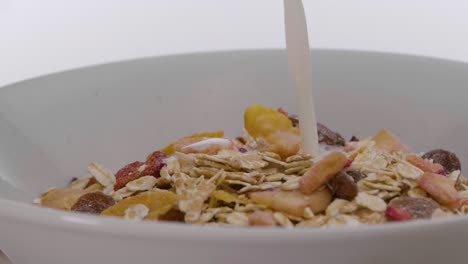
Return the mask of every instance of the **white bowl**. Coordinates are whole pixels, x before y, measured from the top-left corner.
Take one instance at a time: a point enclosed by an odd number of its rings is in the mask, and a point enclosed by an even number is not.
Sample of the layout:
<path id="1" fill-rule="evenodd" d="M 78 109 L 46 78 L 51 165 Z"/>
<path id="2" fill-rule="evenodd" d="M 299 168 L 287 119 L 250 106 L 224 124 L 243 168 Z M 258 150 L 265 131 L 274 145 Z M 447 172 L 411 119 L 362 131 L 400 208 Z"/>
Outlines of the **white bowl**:
<path id="1" fill-rule="evenodd" d="M 468 218 L 463 216 L 449 219 L 337 229 L 307 229 L 291 230 L 206 227 L 161 223 L 136 223 L 45 209 L 30 205 L 32 199 L 51 186 L 63 186 L 73 177 L 83 175 L 88 162 L 97 161 L 115 170 L 132 161 L 144 159 L 145 155 L 173 140 L 193 132 L 223 129 L 231 136 L 240 134 L 244 107 L 255 102 L 273 106 L 282 106 L 292 112 L 296 111 L 294 90 L 288 73 L 286 57 L 284 51 L 243 51 L 186 55 L 134 60 L 84 68 L 29 80 L 0 89 L 0 179 L 0 248 L 18 264 L 64 263 L 229 263 L 420 263 L 467 263 L 465 249 L 468 242 Z M 347 135 L 371 135 L 382 127 L 390 128 L 415 150 L 422 151 L 441 147 L 457 152 L 463 163 L 468 162 L 468 106 L 467 102 L 468 65 L 456 62 L 402 55 L 360 52 L 319 50 L 313 52 L 315 94 L 319 119 L 330 127 Z"/>

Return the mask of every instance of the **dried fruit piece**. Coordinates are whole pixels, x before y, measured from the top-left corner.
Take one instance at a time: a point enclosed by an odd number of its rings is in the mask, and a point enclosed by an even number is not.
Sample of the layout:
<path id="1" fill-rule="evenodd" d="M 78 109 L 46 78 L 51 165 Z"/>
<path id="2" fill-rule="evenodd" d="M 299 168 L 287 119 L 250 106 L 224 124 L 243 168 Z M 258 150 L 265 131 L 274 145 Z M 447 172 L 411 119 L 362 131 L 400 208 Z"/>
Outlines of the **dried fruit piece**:
<path id="1" fill-rule="evenodd" d="M 332 191 L 337 198 L 343 199 L 351 201 L 355 198 L 358 192 L 358 187 L 352 176 L 347 173 L 347 171 L 343 170 L 342 170 L 332 178 L 329 182 L 329 186 L 330 186 Z"/>
<path id="2" fill-rule="evenodd" d="M 339 172 L 343 169 L 347 161 L 346 157 L 343 153 L 339 152 L 332 152 L 316 163 L 302 176 L 300 183 L 300 191 L 305 194 L 311 194 L 317 190 L 321 186 L 327 183 L 331 179 Z"/>
<path id="3" fill-rule="evenodd" d="M 455 188 L 453 182 L 448 178 L 439 174 L 429 173 L 425 173 L 422 177 L 418 179 L 418 183 L 422 189 L 423 189 L 437 201 L 442 204 L 449 207 L 456 208 L 460 207 L 460 198 L 459 194 Z"/>
<path id="4" fill-rule="evenodd" d="M 380 149 L 390 152 L 390 153 L 399 151 L 404 153 L 408 153 L 410 149 L 399 141 L 401 140 L 389 131 L 385 129 L 381 129 L 374 137 L 373 140 L 374 140 L 376 144 L 375 146 Z"/>
<path id="5" fill-rule="evenodd" d="M 329 145 L 333 145 L 344 146 L 345 144 L 345 140 L 340 134 L 333 131 L 328 128 L 324 125 L 320 123 L 317 123 L 318 137 L 319 142 L 322 143 Z"/>
<path id="6" fill-rule="evenodd" d="M 121 169 L 116 173 L 116 183 L 114 187 L 114 190 L 118 190 L 123 187 L 129 182 L 134 180 L 143 175 L 141 175 L 141 171 L 140 167 L 144 169 L 144 163 L 139 161 L 134 162 L 127 165 Z"/>
<path id="7" fill-rule="evenodd" d="M 113 206 L 103 211 L 101 215 L 109 216 L 124 217 L 126 211 L 128 207 L 138 204 L 142 204 L 149 208 L 149 212 L 148 215 L 153 214 L 153 218 L 156 214 L 158 216 L 166 214 L 170 210 L 177 204 L 177 196 L 173 192 L 164 190 L 156 190 L 142 193 L 122 200 Z"/>
<path id="8" fill-rule="evenodd" d="M 116 204 L 113 198 L 100 192 L 92 192 L 94 193 L 89 193 L 81 196 L 76 203 L 72 206 L 71 211 L 95 214 L 99 214 L 106 209 Z"/>
<path id="9" fill-rule="evenodd" d="M 248 216 L 249 218 L 249 225 L 254 226 L 275 226 L 276 222 L 274 218 L 272 213 L 268 211 L 264 211 L 256 210 Z"/>
<path id="10" fill-rule="evenodd" d="M 437 163 L 433 163 L 429 161 L 415 155 L 408 155 L 406 159 L 408 162 L 425 172 L 438 173 L 440 173 L 440 171 L 444 171 L 444 167 L 441 165 Z"/>
<path id="11" fill-rule="evenodd" d="M 400 197 L 392 200 L 389 204 L 387 211 L 388 216 L 390 208 L 390 219 L 395 220 L 400 220 L 404 214 L 402 212 L 404 211 L 408 213 L 409 218 L 414 219 L 429 219 L 437 208 L 440 208 L 438 204 L 433 200 L 429 198 Z"/>
<path id="12" fill-rule="evenodd" d="M 457 156 L 453 153 L 449 151 L 441 149 L 436 149 L 425 153 L 422 157 L 422 158 L 427 159 L 431 159 L 435 163 L 442 165 L 444 169 L 446 174 L 450 174 L 452 172 L 457 170 L 461 170 L 461 165 L 460 161 Z"/>
<path id="13" fill-rule="evenodd" d="M 151 175 L 157 178 L 160 176 L 160 172 L 161 168 L 165 166 L 165 164 L 163 160 L 168 157 L 166 154 L 160 151 L 155 151 L 147 157 L 147 159 L 145 163 L 146 167 L 142 172 L 141 170 L 141 176 Z"/>
<path id="14" fill-rule="evenodd" d="M 176 152 L 181 150 L 183 147 L 202 140 L 206 138 L 222 138 L 224 135 L 224 131 L 217 131 L 215 132 L 195 133 L 190 136 L 182 138 L 173 143 L 172 143 L 161 150 L 161 152 L 162 152 L 168 155 L 172 155 Z"/>
<path id="15" fill-rule="evenodd" d="M 248 106 L 244 114 L 244 126 L 248 133 L 255 138 L 261 137 L 266 138 L 278 131 L 287 131 L 293 127 L 292 123 L 288 117 L 274 109 L 268 108 L 258 104 Z"/>
<path id="16" fill-rule="evenodd" d="M 309 195 L 305 195 L 298 191 L 273 191 L 253 192 L 248 195 L 253 202 L 265 205 L 275 210 L 298 217 L 302 217 L 306 207 L 309 207 L 312 212 L 317 213 L 324 211 L 330 203 L 332 199 L 331 193 L 326 187 Z"/>
<path id="17" fill-rule="evenodd" d="M 410 219 L 411 217 L 409 213 L 406 209 L 403 208 L 387 207 L 386 212 L 386 217 L 391 220 L 396 221 L 406 221 Z"/>
<path id="18" fill-rule="evenodd" d="M 288 157 L 295 155 L 300 151 L 301 147 L 301 140 L 300 136 L 293 132 L 289 131 L 279 131 L 267 137 L 267 142 L 270 144 L 267 150 L 271 152 L 275 153 L 281 156 L 281 158 L 285 159 Z"/>
<path id="19" fill-rule="evenodd" d="M 77 202 L 80 197 L 89 192 L 85 190 L 67 189 L 51 189 L 41 197 L 41 206 L 57 209 L 64 210 L 70 210 L 73 205 Z"/>

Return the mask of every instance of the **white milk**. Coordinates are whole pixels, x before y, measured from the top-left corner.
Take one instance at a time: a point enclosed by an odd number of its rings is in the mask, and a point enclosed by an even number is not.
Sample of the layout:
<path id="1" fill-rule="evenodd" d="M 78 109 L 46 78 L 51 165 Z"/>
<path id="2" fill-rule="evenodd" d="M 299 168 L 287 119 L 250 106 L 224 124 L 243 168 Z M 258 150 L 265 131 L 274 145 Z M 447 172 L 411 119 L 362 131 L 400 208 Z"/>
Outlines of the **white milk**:
<path id="1" fill-rule="evenodd" d="M 304 152 L 310 154 L 316 158 L 319 154 L 319 148 L 317 130 L 317 124 L 313 101 L 310 55 L 307 27 L 304 9 L 301 0 L 284 0 L 285 16 L 285 22 L 286 42 L 288 57 L 288 61 L 297 87 L 298 103 L 299 109 L 298 114 L 302 140 L 302 147 Z"/>

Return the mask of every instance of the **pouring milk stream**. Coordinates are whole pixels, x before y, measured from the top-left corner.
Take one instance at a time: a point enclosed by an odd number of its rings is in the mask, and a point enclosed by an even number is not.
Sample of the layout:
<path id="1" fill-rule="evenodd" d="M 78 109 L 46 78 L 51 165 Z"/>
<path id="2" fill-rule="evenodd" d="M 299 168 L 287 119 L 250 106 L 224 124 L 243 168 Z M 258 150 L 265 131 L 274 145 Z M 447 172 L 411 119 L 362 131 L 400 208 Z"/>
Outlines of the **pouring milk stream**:
<path id="1" fill-rule="evenodd" d="M 299 124 L 301 132 L 302 144 L 303 151 L 315 157 L 319 155 L 319 147 L 318 138 L 316 117 L 314 108 L 312 86 L 310 55 L 307 26 L 302 0 L 284 0 L 285 26 L 286 42 L 288 58 L 290 69 L 296 83 L 299 108 L 298 114 L 300 122 Z"/>

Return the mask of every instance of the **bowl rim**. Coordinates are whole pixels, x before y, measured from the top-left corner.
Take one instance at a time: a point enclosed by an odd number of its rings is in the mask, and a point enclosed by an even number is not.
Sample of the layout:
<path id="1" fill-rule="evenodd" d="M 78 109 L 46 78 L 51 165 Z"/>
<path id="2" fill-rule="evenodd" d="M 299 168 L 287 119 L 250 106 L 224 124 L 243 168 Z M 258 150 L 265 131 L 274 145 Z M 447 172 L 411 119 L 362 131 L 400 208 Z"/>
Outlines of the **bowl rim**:
<path id="1" fill-rule="evenodd" d="M 112 217 L 106 217 L 69 212 L 40 207 L 32 204 L 0 198 L 0 222 L 13 222 L 28 225 L 35 225 L 39 227 L 52 228 L 72 232 L 86 233 L 96 235 L 108 235 L 122 237 L 146 238 L 150 239 L 154 238 L 183 241 L 209 241 L 224 242 L 243 241 L 247 239 L 251 241 L 271 244 L 317 240 L 323 241 L 338 239 L 342 240 L 347 238 L 354 239 L 360 236 L 378 236 L 383 234 L 421 231 L 468 221 L 468 215 L 406 222 L 393 222 L 384 224 L 349 226 L 342 228 L 297 228 L 293 229 L 275 228 L 250 228 L 230 226 L 204 226 L 179 223 L 143 221 L 139 222 L 127 221 Z M 236 53 L 285 52 L 285 49 L 253 49 L 245 50 L 209 51 L 137 58 L 85 66 L 47 74 L 12 83 L 0 88 L 0 94 L 3 89 L 12 89 L 19 84 L 64 73 L 97 67 L 144 60 L 186 56 L 200 56 Z M 378 55 L 409 57 L 416 59 L 429 60 L 441 62 L 468 65 L 466 62 L 440 58 L 399 53 L 358 50 L 334 49 L 311 49 L 314 51 L 335 53 L 339 52 L 353 54 Z"/>

